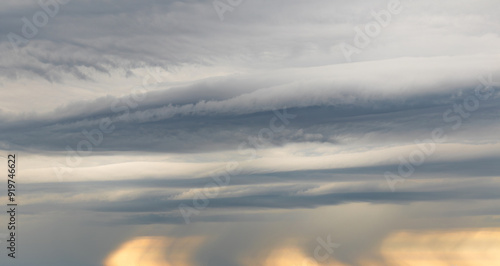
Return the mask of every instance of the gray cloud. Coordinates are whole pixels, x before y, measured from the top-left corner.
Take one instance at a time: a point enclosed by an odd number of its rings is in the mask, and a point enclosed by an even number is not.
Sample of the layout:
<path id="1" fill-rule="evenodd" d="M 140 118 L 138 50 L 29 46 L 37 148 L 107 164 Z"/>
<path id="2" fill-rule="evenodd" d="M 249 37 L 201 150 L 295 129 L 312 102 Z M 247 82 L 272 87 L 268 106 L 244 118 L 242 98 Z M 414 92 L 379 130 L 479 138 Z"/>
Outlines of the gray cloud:
<path id="1" fill-rule="evenodd" d="M 433 230 L 498 227 L 498 162 L 499 96 L 500 19 L 496 1 L 402 1 L 402 13 L 393 15 L 388 26 L 348 62 L 339 47 L 343 43 L 354 45 L 357 27 L 362 29 L 375 18 L 370 14 L 387 8 L 387 1 L 344 0 L 336 1 L 265 0 L 245 1 L 219 19 L 211 1 L 116 1 L 81 0 L 59 5 L 59 11 L 16 51 L 8 39 L 10 32 L 23 37 L 23 21 L 44 10 L 35 0 L 0 3 L 0 93 L 0 151 L 3 156 L 12 150 L 19 154 L 23 221 L 23 257 L 16 265 L 101 265 L 111 251 L 129 239 L 146 235 L 173 237 L 202 236 L 208 239 L 190 255 L 196 265 L 236 266 L 246 259 L 264 258 L 292 242 L 312 257 L 317 237 L 332 234 L 342 245 L 334 257 L 348 265 L 363 265 L 359 260 L 368 258 L 384 266 L 392 263 L 376 252 L 386 237 L 401 230 Z M 417 148 L 415 141 L 429 138 L 435 128 L 442 128 L 448 138 L 392 193 L 384 177 L 385 171 L 398 172 L 399 160 Z M 179 204 L 193 205 L 193 196 L 213 180 L 209 175 L 230 161 L 240 162 L 241 173 L 231 175 L 231 180 L 187 226 L 179 210 Z M 103 120 L 114 126 L 78 165 L 68 166 L 67 146 L 74 150 L 86 136 L 81 132 L 97 130 Z M 261 130 L 270 127 L 270 120 L 284 110 L 297 117 L 256 149 L 254 158 L 239 145 L 257 139 Z M 66 163 L 67 176 L 57 179 L 52 167 Z M 492 92 L 487 100 L 478 99 L 478 92 Z M 474 111 L 463 112 L 465 104 Z M 144 95 L 133 94 L 138 88 Z"/>

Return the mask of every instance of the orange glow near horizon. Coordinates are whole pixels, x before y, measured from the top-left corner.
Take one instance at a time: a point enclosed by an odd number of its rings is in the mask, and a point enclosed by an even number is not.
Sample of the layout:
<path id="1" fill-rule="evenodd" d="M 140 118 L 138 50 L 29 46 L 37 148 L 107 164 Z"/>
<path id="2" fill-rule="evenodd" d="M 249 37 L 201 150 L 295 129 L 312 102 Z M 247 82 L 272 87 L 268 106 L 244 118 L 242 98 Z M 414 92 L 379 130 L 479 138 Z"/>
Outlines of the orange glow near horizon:
<path id="1" fill-rule="evenodd" d="M 448 266 L 452 265 L 461 266 L 483 266 L 500 265 L 500 229 L 484 229 L 480 230 L 430 231 L 416 231 L 394 232 L 382 241 L 379 247 L 375 247 L 374 252 L 378 254 L 364 254 L 369 256 L 374 255 L 383 259 L 375 261 L 364 258 L 361 254 L 357 265 L 366 266 Z M 192 260 L 196 250 L 203 242 L 204 238 L 200 237 L 177 238 L 157 237 L 141 237 L 126 242 L 108 256 L 104 262 L 104 266 L 198 266 Z M 332 257 L 324 264 L 311 257 L 295 243 L 287 242 L 286 245 L 264 253 L 260 256 L 247 257 L 240 260 L 240 265 L 249 266 L 348 266 L 337 261 Z"/>
<path id="2" fill-rule="evenodd" d="M 398 265 L 413 266 L 422 265 L 437 266 L 464 265 L 483 266 L 500 265 L 500 229 L 485 229 L 476 231 L 453 231 L 421 232 L 403 232 L 395 233 L 387 238 L 381 245 L 381 254 L 390 265 Z"/>
<path id="3" fill-rule="evenodd" d="M 328 261 L 324 263 L 322 263 L 307 255 L 305 252 L 295 245 L 290 245 L 275 249 L 265 256 L 261 257 L 253 257 L 241 260 L 241 265 L 248 266 L 253 266 L 257 265 L 262 266 L 348 266 L 346 265 L 335 261 L 333 257 L 330 257 Z"/>
<path id="4" fill-rule="evenodd" d="M 104 266 L 181 266 L 191 266 L 195 265 L 190 261 L 193 249 L 197 247 L 202 242 L 202 238 L 183 238 L 177 239 L 162 237 L 144 237 L 133 239 L 123 244 L 115 251 L 107 257 L 104 263 Z"/>

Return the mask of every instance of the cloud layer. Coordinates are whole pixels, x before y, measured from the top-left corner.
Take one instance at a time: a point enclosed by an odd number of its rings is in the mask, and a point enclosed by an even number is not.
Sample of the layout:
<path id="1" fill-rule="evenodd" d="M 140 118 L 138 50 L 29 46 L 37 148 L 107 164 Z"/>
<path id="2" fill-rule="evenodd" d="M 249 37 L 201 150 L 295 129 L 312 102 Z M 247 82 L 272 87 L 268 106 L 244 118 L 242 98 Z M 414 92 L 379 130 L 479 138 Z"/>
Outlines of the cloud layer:
<path id="1" fill-rule="evenodd" d="M 467 254 L 485 255 L 472 246 L 484 237 L 490 248 L 497 244 L 481 232 L 497 232 L 500 211 L 498 187 L 500 76 L 500 24 L 497 4 L 494 0 L 466 1 L 313 1 L 285 0 L 232 2 L 221 20 L 212 1 L 59 1 L 22 1 L 0 4 L 0 93 L 0 152 L 4 158 L 10 151 L 18 154 L 23 203 L 25 250 L 17 265 L 123 265 L 139 260 L 145 265 L 215 265 L 220 266 L 265 265 L 413 265 L 421 263 L 415 254 L 426 254 L 430 263 L 491 263 L 463 256 Z M 330 236 L 338 245 L 323 262 L 314 251 Z M 445 253 L 461 236 L 466 240 L 453 253 Z M 440 244 L 432 252 L 424 248 L 429 241 Z M 401 12 L 386 13 L 395 4 L 401 7 Z M 59 256 L 39 257 L 47 253 L 64 254 Z M 347 55 L 343 47 L 354 49 Z"/>

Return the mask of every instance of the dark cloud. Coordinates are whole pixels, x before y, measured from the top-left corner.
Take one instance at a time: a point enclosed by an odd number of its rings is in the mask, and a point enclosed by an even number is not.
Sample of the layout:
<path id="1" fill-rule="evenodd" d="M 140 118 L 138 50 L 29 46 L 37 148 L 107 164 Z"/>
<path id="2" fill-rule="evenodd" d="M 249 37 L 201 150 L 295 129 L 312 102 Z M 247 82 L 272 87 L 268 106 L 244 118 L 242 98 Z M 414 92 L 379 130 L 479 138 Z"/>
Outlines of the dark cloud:
<path id="1" fill-rule="evenodd" d="M 209 85 L 202 84 L 191 88 L 149 93 L 147 102 L 138 104 L 131 97 L 119 99 L 111 97 L 102 98 L 92 102 L 83 102 L 60 108 L 57 112 L 66 116 L 58 118 L 32 117 L 4 123 L 0 126 L 3 130 L 0 134 L 0 138 L 12 143 L 43 150 L 64 151 L 66 146 L 73 146 L 85 137 L 81 132 L 99 130 L 99 122 L 109 121 L 112 132 L 102 132 L 105 141 L 93 148 L 95 152 L 114 151 L 142 151 L 187 152 L 212 151 L 233 149 L 253 136 L 257 136 L 261 128 L 269 128 L 270 122 L 276 115 L 272 110 L 296 116 L 284 131 L 274 133 L 270 144 L 278 146 L 287 143 L 312 141 L 338 143 L 343 137 L 360 138 L 373 133 L 379 136 L 369 140 L 384 143 L 397 141 L 406 142 L 428 135 L 436 128 L 443 128 L 452 133 L 451 127 L 458 123 L 454 120 L 445 121 L 443 117 L 447 110 L 453 110 L 455 105 L 463 106 L 466 99 L 475 99 L 478 105 L 477 110 L 467 113 L 467 117 L 461 119 L 461 132 L 469 132 L 480 126 L 494 126 L 489 121 L 496 118 L 498 100 L 479 101 L 473 89 L 457 89 L 451 94 L 438 93 L 421 96 L 411 96 L 380 98 L 375 97 L 367 98 L 361 94 L 351 93 L 333 99 L 330 103 L 321 101 L 313 102 L 307 99 L 301 99 L 304 103 L 287 101 L 270 106 L 265 103 L 260 104 L 259 96 L 249 96 L 248 92 L 257 90 L 251 87 L 230 91 Z M 239 105 L 242 97 L 257 102 L 248 107 L 243 102 Z M 447 116 L 454 117 L 460 115 L 455 111 Z M 231 80 L 224 86 L 231 87 Z M 78 114 L 71 110 L 81 110 Z"/>
<path id="2" fill-rule="evenodd" d="M 141 234 L 176 236 L 207 236 L 208 241 L 191 255 L 198 265 L 237 266 L 246 258 L 263 258 L 293 239 L 311 257 L 318 237 L 332 233 L 343 247 L 336 258 L 349 265 L 358 265 L 365 254 L 385 266 L 390 264 L 375 252 L 385 237 L 401 230 L 494 227 L 499 223 L 498 160 L 499 82 L 498 52 L 500 27 L 497 4 L 494 0 L 466 1 L 402 1 L 403 11 L 391 17 L 391 23 L 348 61 L 338 46 L 343 43 L 354 45 L 357 30 L 375 19 L 371 14 L 387 8 L 387 1 L 335 1 L 267 0 L 245 1 L 219 19 L 212 1 L 190 0 L 183 1 L 81 0 L 59 5 L 59 11 L 24 44 L 14 49 L 8 38 L 14 34 L 22 36 L 23 25 L 43 8 L 35 0 L 0 3 L 0 90 L 3 100 L 0 111 L 0 152 L 16 151 L 20 158 L 20 190 L 25 252 L 19 265 L 100 265 L 111 251 L 125 241 Z M 416 148 L 415 140 L 429 139 L 435 128 L 441 128 L 448 138 L 392 192 L 384 177 L 384 172 L 398 172 L 399 158 Z M 193 206 L 194 195 L 214 180 L 209 174 L 228 161 L 240 162 L 241 170 L 191 219 L 194 223 L 187 226 L 178 206 Z M 69 175 L 58 179 L 52 167 L 67 160 L 67 147 L 74 149 L 86 136 L 81 132 L 98 130 L 102 121 L 110 122 L 114 130 L 102 133 L 103 138 L 77 166 L 66 165 Z M 238 152 L 239 145 L 256 139 L 283 110 L 295 117 L 265 143 L 259 143 L 255 158 Z M 478 91 L 493 93 L 487 100 L 478 99 Z M 146 94 L 135 94 L 137 88 Z"/>

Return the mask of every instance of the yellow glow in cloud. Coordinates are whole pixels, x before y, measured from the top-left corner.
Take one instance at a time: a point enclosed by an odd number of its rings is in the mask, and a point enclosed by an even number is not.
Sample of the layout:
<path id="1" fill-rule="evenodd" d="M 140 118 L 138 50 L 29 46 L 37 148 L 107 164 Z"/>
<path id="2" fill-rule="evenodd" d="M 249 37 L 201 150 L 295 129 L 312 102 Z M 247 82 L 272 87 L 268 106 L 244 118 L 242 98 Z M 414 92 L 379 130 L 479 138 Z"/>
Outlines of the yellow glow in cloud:
<path id="1" fill-rule="evenodd" d="M 294 246 L 288 246 L 286 247 L 281 247 L 274 250 L 269 254 L 263 258 L 252 258 L 242 261 L 242 265 L 249 266 L 257 266 L 255 265 L 264 266 L 347 266 L 338 262 L 335 262 L 333 258 L 329 258 L 329 260 L 323 263 L 322 263 L 311 257 L 307 256 L 305 252 L 299 248 Z"/>
<path id="2" fill-rule="evenodd" d="M 307 257 L 302 251 L 297 248 L 282 248 L 284 249 L 279 249 L 272 252 L 263 265 L 264 266 L 292 266 L 290 265 L 297 266 L 317 266 L 318 264 L 312 259 Z"/>
<path id="3" fill-rule="evenodd" d="M 203 240 L 200 238 L 187 238 L 177 239 L 162 237 L 144 237 L 133 239 L 123 244 L 115 251 L 107 257 L 103 265 L 108 266 L 171 266 L 191 266 L 195 265 L 190 261 L 193 249 L 197 247 Z"/>
<path id="4" fill-rule="evenodd" d="M 402 232 L 396 233 L 387 238 L 382 244 L 381 249 L 382 256 L 393 265 L 417 266 L 417 265 L 440 266 L 448 266 L 453 265 L 460 266 L 464 265 L 477 266 L 483 266 L 500 265 L 500 229 L 485 229 L 477 231 L 460 231 L 438 232 Z"/>
<path id="5" fill-rule="evenodd" d="M 357 262 L 363 266 L 419 266 L 423 265 L 430 266 L 483 266 L 500 265 L 500 229 L 486 229 L 475 231 L 446 231 L 424 232 L 398 232 L 391 235 L 384 240 L 380 247 L 380 254 L 384 261 L 361 260 Z M 204 238 L 186 238 L 144 237 L 131 240 L 122 245 L 105 259 L 104 266 L 197 266 L 191 260 L 194 251 L 202 242 Z M 307 255 L 305 251 L 295 245 L 288 245 L 277 248 L 263 256 L 257 256 L 241 260 L 241 265 L 253 266 L 347 266 L 331 258 L 323 263 Z"/>

